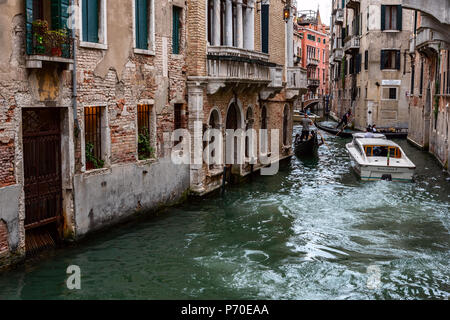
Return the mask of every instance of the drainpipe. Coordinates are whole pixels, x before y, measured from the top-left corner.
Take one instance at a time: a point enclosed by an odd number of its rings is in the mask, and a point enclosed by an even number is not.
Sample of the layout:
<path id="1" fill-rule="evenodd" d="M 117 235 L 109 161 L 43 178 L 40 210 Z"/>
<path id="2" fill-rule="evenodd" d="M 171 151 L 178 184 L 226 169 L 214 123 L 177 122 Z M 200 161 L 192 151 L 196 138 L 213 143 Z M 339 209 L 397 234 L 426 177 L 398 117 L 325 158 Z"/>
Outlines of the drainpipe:
<path id="1" fill-rule="evenodd" d="M 75 136 L 78 136 L 80 129 L 77 114 L 77 57 L 76 52 L 77 52 L 76 48 L 77 44 L 76 39 L 76 19 L 74 11 L 75 9 L 75 0 L 71 0 L 71 6 L 72 8 L 71 13 L 72 15 L 71 20 L 72 18 L 71 25 L 72 29 L 73 61 L 74 59 L 72 74 L 72 100 L 73 108 L 74 126 L 75 126 L 74 130 Z"/>

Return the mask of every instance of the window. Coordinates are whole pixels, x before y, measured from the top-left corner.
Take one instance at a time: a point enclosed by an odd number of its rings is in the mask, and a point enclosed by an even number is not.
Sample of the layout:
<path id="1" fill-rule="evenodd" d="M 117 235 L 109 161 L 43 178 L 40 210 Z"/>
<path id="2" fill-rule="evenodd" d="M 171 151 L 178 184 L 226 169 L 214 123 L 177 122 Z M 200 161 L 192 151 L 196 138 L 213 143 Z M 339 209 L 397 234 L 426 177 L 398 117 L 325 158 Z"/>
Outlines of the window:
<path id="1" fill-rule="evenodd" d="M 398 50 L 382 50 L 381 53 L 381 61 L 380 59 L 381 65 L 381 70 L 387 69 L 396 70 L 400 70 L 400 51 Z"/>
<path id="2" fill-rule="evenodd" d="M 402 6 L 400 5 L 382 5 L 381 8 L 381 29 L 382 31 L 387 30 L 397 30 L 401 31 L 402 29 Z"/>
<path id="3" fill-rule="evenodd" d="M 106 9 L 106 0 L 82 0 L 81 14 L 82 20 L 81 28 L 82 42 L 81 46 L 103 49 L 106 49 L 107 36 Z"/>
<path id="4" fill-rule="evenodd" d="M 321 42 L 321 38 L 319 36 L 317 39 L 318 44 L 319 43 Z"/>
<path id="5" fill-rule="evenodd" d="M 450 94 L 450 50 L 448 50 L 446 51 L 447 57 L 447 79 L 446 94 Z"/>
<path id="6" fill-rule="evenodd" d="M 383 88 L 383 97 L 381 97 L 385 100 L 397 100 L 398 98 L 397 99 L 398 88 L 392 87 L 394 88 Z"/>
<path id="7" fill-rule="evenodd" d="M 179 7 L 173 6 L 173 18 L 172 39 L 172 53 L 175 54 L 180 54 L 181 26 L 182 13 L 182 9 Z"/>
<path id="8" fill-rule="evenodd" d="M 413 64 L 411 68 L 411 81 L 410 94 L 411 96 L 414 95 L 415 78 L 415 65 Z"/>
<path id="9" fill-rule="evenodd" d="M 323 39 L 323 44 L 326 44 L 326 39 Z"/>
<path id="10" fill-rule="evenodd" d="M 153 150 L 153 146 L 151 141 L 152 133 L 151 127 L 152 127 L 151 123 L 152 105 L 147 105 L 142 104 L 138 106 L 137 110 L 138 128 L 138 154 L 139 160 L 143 160 L 148 159 L 154 156 Z"/>
<path id="11" fill-rule="evenodd" d="M 265 53 L 269 53 L 269 4 L 261 4 L 261 18 L 262 48 L 262 52 Z"/>
<path id="12" fill-rule="evenodd" d="M 368 70 L 368 63 L 369 65 L 368 60 L 369 56 L 368 54 L 368 50 L 366 50 L 365 53 L 365 57 L 364 61 L 365 59 L 364 66 L 365 70 Z"/>
<path id="13" fill-rule="evenodd" d="M 134 0 L 134 18 L 135 40 L 135 49 L 149 51 L 148 53 L 154 53 L 154 6 L 154 0 Z M 147 53 L 145 52 L 138 52 L 139 53 Z"/>
<path id="14" fill-rule="evenodd" d="M 85 144 L 86 166 L 86 170 L 98 169 L 104 167 L 104 161 L 102 155 L 102 107 L 86 107 L 84 111 Z"/>
<path id="15" fill-rule="evenodd" d="M 316 37 L 314 35 L 308 34 L 307 38 L 309 39 L 307 40 L 315 41 L 316 39 Z"/>

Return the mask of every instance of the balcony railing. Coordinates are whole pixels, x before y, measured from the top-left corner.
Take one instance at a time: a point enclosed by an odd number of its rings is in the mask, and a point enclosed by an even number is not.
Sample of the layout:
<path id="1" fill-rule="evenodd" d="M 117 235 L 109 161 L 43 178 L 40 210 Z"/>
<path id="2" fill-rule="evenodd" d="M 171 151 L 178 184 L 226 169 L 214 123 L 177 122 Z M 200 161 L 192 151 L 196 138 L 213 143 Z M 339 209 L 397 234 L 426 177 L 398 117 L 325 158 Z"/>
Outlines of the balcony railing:
<path id="1" fill-rule="evenodd" d="M 345 41 L 344 48 L 345 52 L 348 52 L 354 50 L 359 50 L 360 46 L 360 37 L 358 36 L 350 36 L 346 42 Z"/>
<path id="2" fill-rule="evenodd" d="M 56 30 L 49 30 L 47 22 L 39 20 L 34 22 L 31 30 L 27 30 L 26 38 L 27 42 L 26 51 L 27 55 L 27 67 L 32 68 L 42 68 L 42 61 L 65 63 L 69 64 L 73 63 L 73 39 L 70 31 L 66 29 Z"/>
<path id="3" fill-rule="evenodd" d="M 307 66 L 318 66 L 319 64 L 319 59 L 313 58 L 308 57 L 307 60 Z"/>
<path id="4" fill-rule="evenodd" d="M 423 28 L 418 30 L 416 38 L 416 46 L 419 47 L 426 45 L 429 42 L 433 41 L 433 32 L 431 29 L 427 28 Z"/>
<path id="5" fill-rule="evenodd" d="M 271 82 L 271 70 L 270 68 L 275 66 L 274 64 L 269 62 L 269 56 L 266 54 L 240 48 L 221 46 L 208 46 L 207 64 L 208 76 L 214 78 L 218 78 L 226 80 L 227 82 L 244 80 L 260 82 Z"/>
<path id="6" fill-rule="evenodd" d="M 305 69 L 298 67 L 291 67 L 287 68 L 287 89 L 298 89 L 307 88 L 307 72 Z"/>
<path id="7" fill-rule="evenodd" d="M 343 9 L 337 9 L 334 16 L 334 23 L 339 25 L 343 24 L 344 20 L 344 13 Z"/>
<path id="8" fill-rule="evenodd" d="M 320 80 L 319 79 L 311 78 L 307 80 L 307 86 L 310 87 L 319 87 L 320 83 Z"/>
<path id="9" fill-rule="evenodd" d="M 343 55 L 344 53 L 342 48 L 335 48 L 333 51 L 333 58 L 334 60 L 332 61 L 338 62 L 342 61 L 343 57 Z"/>

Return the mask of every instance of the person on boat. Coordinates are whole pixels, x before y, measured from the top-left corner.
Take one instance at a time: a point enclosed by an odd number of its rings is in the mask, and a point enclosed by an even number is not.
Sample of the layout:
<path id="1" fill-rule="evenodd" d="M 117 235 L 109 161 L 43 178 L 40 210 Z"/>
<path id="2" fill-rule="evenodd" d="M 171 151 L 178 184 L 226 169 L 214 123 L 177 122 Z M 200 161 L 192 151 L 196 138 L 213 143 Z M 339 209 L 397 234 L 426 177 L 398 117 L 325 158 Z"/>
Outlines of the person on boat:
<path id="1" fill-rule="evenodd" d="M 372 127 L 372 131 L 373 133 L 377 133 L 378 132 L 375 123 Z"/>
<path id="2" fill-rule="evenodd" d="M 365 138 L 373 138 L 375 137 L 373 133 L 371 127 L 370 129 L 370 125 L 368 129 L 367 127 L 367 131 L 364 137 Z"/>
<path id="3" fill-rule="evenodd" d="M 305 114 L 305 118 L 302 119 L 301 123 L 303 128 L 302 129 L 302 133 L 300 138 L 300 142 L 304 142 L 303 141 L 305 137 L 307 141 L 309 139 L 310 131 L 310 126 L 314 124 L 313 123 L 311 119 L 309 118 L 308 114 Z"/>
<path id="4" fill-rule="evenodd" d="M 346 127 L 347 126 L 349 122 L 351 117 L 352 117 L 352 112 L 350 108 L 348 111 L 343 117 L 341 121 L 337 126 L 336 129 L 337 129 L 342 125 L 344 127 Z"/>

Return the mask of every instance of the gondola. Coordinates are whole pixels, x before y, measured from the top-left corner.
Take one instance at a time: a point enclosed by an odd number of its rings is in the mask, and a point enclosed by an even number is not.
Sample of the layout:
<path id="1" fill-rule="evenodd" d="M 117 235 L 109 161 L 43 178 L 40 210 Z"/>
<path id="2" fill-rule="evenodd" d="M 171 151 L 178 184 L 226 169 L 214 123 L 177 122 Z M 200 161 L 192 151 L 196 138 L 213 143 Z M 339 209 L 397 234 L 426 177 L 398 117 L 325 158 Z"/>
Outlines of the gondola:
<path id="1" fill-rule="evenodd" d="M 308 140 L 300 141 L 300 135 L 297 135 L 295 141 L 295 154 L 300 157 L 303 156 L 310 156 L 317 155 L 318 149 L 321 144 L 317 135 L 317 131 L 312 131 L 312 132 Z"/>
<path id="2" fill-rule="evenodd" d="M 351 130 L 346 128 L 345 130 L 339 129 L 334 128 L 323 125 L 320 123 L 315 123 L 316 126 L 320 129 L 334 135 L 335 136 L 339 136 L 345 138 L 349 138 L 353 137 L 353 133 L 357 133 L 357 131 L 353 131 Z"/>
<path id="3" fill-rule="evenodd" d="M 352 138 L 354 133 L 360 133 L 361 131 L 352 130 L 347 128 L 345 130 L 333 128 L 328 126 L 326 126 L 321 123 L 315 123 L 315 124 L 318 128 L 331 134 L 335 136 L 337 136 L 345 138 Z M 389 139 L 406 139 L 409 133 L 405 132 L 392 132 L 388 131 L 378 130 L 377 133 L 379 133 L 383 134 Z"/>

